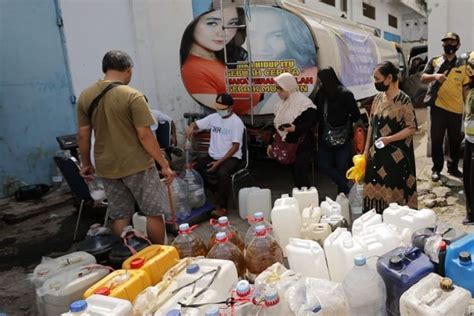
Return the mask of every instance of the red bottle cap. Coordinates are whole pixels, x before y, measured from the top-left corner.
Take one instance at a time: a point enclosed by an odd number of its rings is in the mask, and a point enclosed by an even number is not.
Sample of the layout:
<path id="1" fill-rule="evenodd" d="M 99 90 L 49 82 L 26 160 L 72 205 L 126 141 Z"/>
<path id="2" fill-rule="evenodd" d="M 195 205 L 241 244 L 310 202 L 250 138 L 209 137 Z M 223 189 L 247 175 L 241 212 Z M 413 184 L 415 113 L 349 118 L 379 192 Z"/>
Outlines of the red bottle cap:
<path id="1" fill-rule="evenodd" d="M 445 241 L 443 240 L 440 244 L 440 251 L 446 251 L 447 247 L 447 245 Z"/>
<path id="2" fill-rule="evenodd" d="M 106 296 L 110 295 L 110 288 L 108 287 L 103 287 L 96 289 L 94 292 L 94 294 L 102 295 Z"/>
<path id="3" fill-rule="evenodd" d="M 130 266 L 131 269 L 138 269 L 142 267 L 145 263 L 145 259 L 138 257 L 140 258 L 136 258 L 131 261 Z"/>

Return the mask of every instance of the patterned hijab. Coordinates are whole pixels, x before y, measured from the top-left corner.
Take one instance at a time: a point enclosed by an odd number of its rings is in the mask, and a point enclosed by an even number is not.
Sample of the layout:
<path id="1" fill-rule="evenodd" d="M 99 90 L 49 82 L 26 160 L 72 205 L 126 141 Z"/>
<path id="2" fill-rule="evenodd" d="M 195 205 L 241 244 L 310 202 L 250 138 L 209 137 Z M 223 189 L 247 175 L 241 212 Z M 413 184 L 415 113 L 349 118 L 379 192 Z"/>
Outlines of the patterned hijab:
<path id="1" fill-rule="evenodd" d="M 286 138 L 287 132 L 278 130 L 278 127 L 284 124 L 289 124 L 293 123 L 295 119 L 308 109 L 311 108 L 317 109 L 311 100 L 299 91 L 298 85 L 296 79 L 289 73 L 283 73 L 273 79 L 281 88 L 289 93 L 289 97 L 286 99 L 279 102 L 276 107 L 274 125 L 283 140 Z"/>

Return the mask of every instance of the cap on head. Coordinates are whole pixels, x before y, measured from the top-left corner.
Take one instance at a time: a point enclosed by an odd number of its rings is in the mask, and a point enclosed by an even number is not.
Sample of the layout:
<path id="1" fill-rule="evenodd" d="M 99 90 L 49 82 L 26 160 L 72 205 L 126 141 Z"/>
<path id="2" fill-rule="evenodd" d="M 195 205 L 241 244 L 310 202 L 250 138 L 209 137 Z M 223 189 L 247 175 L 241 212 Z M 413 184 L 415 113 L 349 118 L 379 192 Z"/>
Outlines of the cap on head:
<path id="1" fill-rule="evenodd" d="M 226 109 L 234 104 L 234 101 L 231 95 L 224 93 L 222 94 L 218 94 L 216 98 L 215 105 L 216 109 L 222 110 Z"/>
<path id="2" fill-rule="evenodd" d="M 449 39 L 456 40 L 459 42 L 460 42 L 460 38 L 458 34 L 451 32 L 447 32 L 449 33 L 446 33 L 444 37 L 440 40 L 442 41 L 449 40 Z"/>

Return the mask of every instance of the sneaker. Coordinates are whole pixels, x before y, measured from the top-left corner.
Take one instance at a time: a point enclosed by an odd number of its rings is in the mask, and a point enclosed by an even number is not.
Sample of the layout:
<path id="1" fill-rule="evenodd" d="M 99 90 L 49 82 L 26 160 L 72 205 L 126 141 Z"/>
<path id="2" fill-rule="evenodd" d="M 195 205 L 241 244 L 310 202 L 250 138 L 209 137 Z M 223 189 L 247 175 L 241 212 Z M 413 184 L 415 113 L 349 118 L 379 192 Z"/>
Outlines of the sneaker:
<path id="1" fill-rule="evenodd" d="M 438 171 L 434 170 L 433 172 L 432 170 L 432 174 L 431 177 L 432 181 L 437 182 L 440 180 L 440 173 Z"/>
<path id="2" fill-rule="evenodd" d="M 457 178 L 461 178 L 463 177 L 463 173 L 457 169 L 450 169 L 449 168 L 448 173 L 451 175 Z"/>
<path id="3" fill-rule="evenodd" d="M 474 225 L 474 221 L 469 218 L 465 218 L 462 223 L 464 225 Z"/>

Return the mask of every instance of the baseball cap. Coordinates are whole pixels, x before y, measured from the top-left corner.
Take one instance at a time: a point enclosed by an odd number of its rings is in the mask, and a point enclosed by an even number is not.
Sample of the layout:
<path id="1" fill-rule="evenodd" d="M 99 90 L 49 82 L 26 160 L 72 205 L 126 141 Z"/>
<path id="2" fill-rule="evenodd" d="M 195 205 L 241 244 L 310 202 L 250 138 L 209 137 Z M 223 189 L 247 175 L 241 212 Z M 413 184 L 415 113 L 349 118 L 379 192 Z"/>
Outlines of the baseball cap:
<path id="1" fill-rule="evenodd" d="M 449 33 L 446 33 L 444 37 L 440 40 L 442 41 L 450 39 L 457 40 L 459 42 L 460 42 L 460 38 L 458 34 L 451 32 L 447 32 Z"/>
<path id="2" fill-rule="evenodd" d="M 233 106 L 234 101 L 231 95 L 224 93 L 222 94 L 218 94 L 216 98 L 215 104 L 217 109 L 224 109 L 228 107 Z"/>

